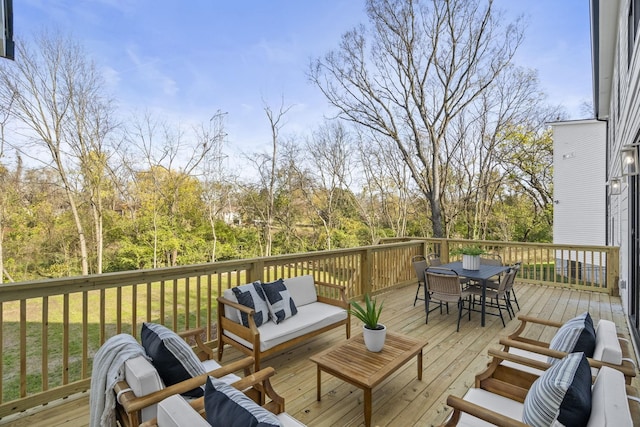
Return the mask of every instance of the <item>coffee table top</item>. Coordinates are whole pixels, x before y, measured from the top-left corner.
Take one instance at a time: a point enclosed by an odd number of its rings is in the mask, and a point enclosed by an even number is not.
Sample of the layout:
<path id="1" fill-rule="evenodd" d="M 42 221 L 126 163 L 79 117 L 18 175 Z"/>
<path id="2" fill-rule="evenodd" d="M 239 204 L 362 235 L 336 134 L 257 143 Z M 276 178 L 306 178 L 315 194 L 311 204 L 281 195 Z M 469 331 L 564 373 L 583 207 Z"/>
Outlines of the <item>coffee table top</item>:
<path id="1" fill-rule="evenodd" d="M 427 340 L 420 340 L 400 334 L 387 331 L 384 347 L 381 352 L 371 352 L 365 348 L 362 333 L 312 356 L 310 360 L 318 365 L 324 371 L 352 383 L 368 388 L 373 388 L 413 357 L 420 353 L 427 344 Z"/>

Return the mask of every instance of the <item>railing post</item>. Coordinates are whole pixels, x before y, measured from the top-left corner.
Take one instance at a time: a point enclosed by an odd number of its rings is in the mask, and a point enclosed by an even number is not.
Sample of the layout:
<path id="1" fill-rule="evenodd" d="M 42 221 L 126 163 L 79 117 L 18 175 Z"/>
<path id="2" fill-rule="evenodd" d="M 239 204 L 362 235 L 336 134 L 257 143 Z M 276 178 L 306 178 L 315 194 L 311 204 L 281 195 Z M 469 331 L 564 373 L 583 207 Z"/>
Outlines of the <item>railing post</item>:
<path id="1" fill-rule="evenodd" d="M 443 264 L 449 263 L 449 240 L 447 239 L 442 239 L 441 242 L 441 249 L 440 258 Z"/>
<path id="2" fill-rule="evenodd" d="M 251 268 L 247 272 L 247 284 L 258 280 L 265 281 L 264 267 L 265 268 L 264 258 L 260 258 L 255 260 L 252 264 Z"/>
<path id="3" fill-rule="evenodd" d="M 362 295 L 371 293 L 372 287 L 372 282 L 371 284 L 373 269 L 373 254 L 371 249 L 367 248 L 362 252 L 360 279 L 361 280 L 360 287 L 362 291 Z M 362 296 L 360 295 L 355 295 L 352 297 L 357 297 Z"/>
<path id="4" fill-rule="evenodd" d="M 607 251 L 606 267 L 607 271 L 606 275 L 608 294 L 614 296 L 620 296 L 619 287 L 619 247 L 612 247 Z"/>

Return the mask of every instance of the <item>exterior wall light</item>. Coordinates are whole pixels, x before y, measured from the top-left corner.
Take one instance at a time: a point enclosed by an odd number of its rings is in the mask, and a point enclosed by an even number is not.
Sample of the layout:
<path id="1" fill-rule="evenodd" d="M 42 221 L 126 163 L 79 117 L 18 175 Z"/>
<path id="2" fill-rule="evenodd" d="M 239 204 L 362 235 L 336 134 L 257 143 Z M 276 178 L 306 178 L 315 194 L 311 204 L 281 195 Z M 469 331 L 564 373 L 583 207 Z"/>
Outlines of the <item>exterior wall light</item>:
<path id="1" fill-rule="evenodd" d="M 612 178 L 610 182 L 610 191 L 611 195 L 619 195 L 621 194 L 622 184 L 622 180 L 619 178 Z"/>
<path id="2" fill-rule="evenodd" d="M 630 176 L 639 174 L 638 161 L 638 147 L 634 145 L 635 146 L 625 146 L 621 148 L 620 152 L 621 168 L 621 172 L 622 176 Z"/>

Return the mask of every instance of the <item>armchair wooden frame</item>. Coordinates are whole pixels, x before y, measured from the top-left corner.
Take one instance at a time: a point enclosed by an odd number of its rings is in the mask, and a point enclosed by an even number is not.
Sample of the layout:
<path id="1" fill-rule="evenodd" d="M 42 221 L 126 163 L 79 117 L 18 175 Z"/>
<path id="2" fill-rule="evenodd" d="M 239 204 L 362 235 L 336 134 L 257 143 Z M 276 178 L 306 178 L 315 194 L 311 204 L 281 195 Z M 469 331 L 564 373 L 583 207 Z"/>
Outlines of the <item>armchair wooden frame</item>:
<path id="1" fill-rule="evenodd" d="M 506 351 L 511 347 L 560 359 L 566 356 L 567 353 L 550 349 L 549 347 L 550 343 L 532 339 L 522 336 L 528 324 L 534 324 L 552 327 L 559 328 L 565 323 L 556 321 L 529 316 L 519 314 L 518 318 L 521 322 L 518 328 L 510 335 L 506 338 L 501 338 L 500 343 Z M 604 366 L 608 366 L 622 372 L 625 376 L 627 384 L 631 384 L 631 379 L 637 375 L 637 368 L 630 352 L 628 340 L 618 333 L 618 339 L 622 352 L 622 365 L 616 365 L 589 358 L 590 366 L 597 368 Z"/>
<path id="2" fill-rule="evenodd" d="M 487 352 L 492 358 L 485 370 L 477 375 L 475 381 L 475 387 L 480 388 L 518 402 L 523 403 L 531 386 L 538 376 L 512 367 L 503 365 L 502 361 L 509 361 L 543 370 L 548 369 L 551 365 L 499 350 L 491 349 Z M 441 427 L 449 427 L 456 426 L 460 419 L 460 415 L 464 412 L 495 425 L 505 427 L 523 427 L 528 425 L 491 410 L 467 401 L 460 397 L 449 395 L 447 399 L 447 405 L 454 409 L 451 416 Z M 637 399 L 638 391 L 633 387 L 626 385 L 626 394 L 631 397 L 629 404 L 631 416 L 635 423 L 640 422 L 640 403 Z"/>
<path id="3" fill-rule="evenodd" d="M 232 384 L 234 388 L 241 390 L 255 401 L 250 392 L 256 392 L 263 396 L 268 397 L 268 402 L 256 402 L 269 411 L 277 415 L 285 411 L 285 402 L 283 397 L 278 394 L 273 388 L 270 382 L 269 378 L 275 375 L 275 369 L 271 367 L 266 367 L 255 373 L 247 376 Z M 198 412 L 201 416 L 205 417 L 204 400 L 204 396 L 189 402 L 192 408 Z M 157 427 L 157 417 L 139 425 L 141 427 Z"/>
<path id="4" fill-rule="evenodd" d="M 141 421 L 141 410 L 157 403 L 169 396 L 186 392 L 204 384 L 208 376 L 222 377 L 228 374 L 243 370 L 245 376 L 250 376 L 254 363 L 254 358 L 247 357 L 206 373 L 143 396 L 136 396 L 126 381 L 117 382 L 113 390 L 117 397 L 116 402 L 116 417 L 122 427 L 131 427 L 138 426 Z M 211 348 L 204 344 L 201 338 L 205 331 L 205 328 L 195 328 L 177 334 L 186 340 L 193 339 L 195 343 L 194 352 L 201 361 L 214 358 L 215 354 Z M 264 398 L 263 392 L 256 388 L 251 397 L 258 402 L 262 402 Z"/>

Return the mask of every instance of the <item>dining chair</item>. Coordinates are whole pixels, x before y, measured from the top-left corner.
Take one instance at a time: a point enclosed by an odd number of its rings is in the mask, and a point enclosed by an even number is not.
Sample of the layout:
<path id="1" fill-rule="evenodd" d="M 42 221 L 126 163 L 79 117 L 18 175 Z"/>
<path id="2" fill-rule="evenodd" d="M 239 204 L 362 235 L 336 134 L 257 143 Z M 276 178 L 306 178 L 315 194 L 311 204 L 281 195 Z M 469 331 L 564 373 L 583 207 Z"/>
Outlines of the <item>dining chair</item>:
<path id="1" fill-rule="evenodd" d="M 435 253 L 431 253 L 427 255 L 427 259 L 429 267 L 435 267 L 440 266 L 443 264 L 442 263 L 439 256 Z"/>
<path id="2" fill-rule="evenodd" d="M 424 298 L 419 297 L 419 293 L 422 286 L 425 286 L 425 291 L 426 293 L 425 275 L 425 271 L 428 267 L 427 259 L 422 255 L 417 255 L 410 258 L 417 277 L 418 285 L 415 296 L 413 305 L 415 307 L 417 300 L 424 300 Z"/>
<path id="3" fill-rule="evenodd" d="M 505 290 L 513 313 L 516 314 L 513 310 L 513 306 L 511 303 L 511 296 L 513 296 L 513 299 L 519 311 L 520 309 L 519 304 L 516 296 L 514 288 L 515 278 L 520 270 L 522 264 L 521 262 L 517 262 L 510 266 L 512 270 L 515 270 L 514 278 Z"/>
<path id="4" fill-rule="evenodd" d="M 425 272 L 425 276 L 427 289 L 426 296 L 427 300 L 425 304 L 426 310 L 426 319 L 425 323 L 428 323 L 429 309 L 429 304 L 432 300 L 440 303 L 440 311 L 442 315 L 442 303 L 456 303 L 458 307 L 457 331 L 459 331 L 460 320 L 465 307 L 463 302 L 468 301 L 467 311 L 470 321 L 471 309 L 471 293 L 467 290 L 463 288 L 458 275 L 454 270 L 438 267 L 428 267 Z"/>
<path id="5" fill-rule="evenodd" d="M 485 303 L 485 307 L 493 307 L 498 308 L 498 313 L 485 312 L 488 314 L 499 316 L 505 328 L 506 325 L 502 313 L 503 306 L 506 310 L 512 320 L 512 310 L 506 291 L 507 287 L 511 286 L 517 272 L 515 269 L 511 269 L 502 275 L 499 281 L 498 288 L 494 289 L 488 287 L 485 291 L 485 298 L 491 303 Z M 474 305 L 476 296 L 482 298 L 482 287 L 478 286 L 472 286 L 467 289 L 473 301 L 471 304 Z M 504 301 L 504 307 L 500 301 Z"/>

